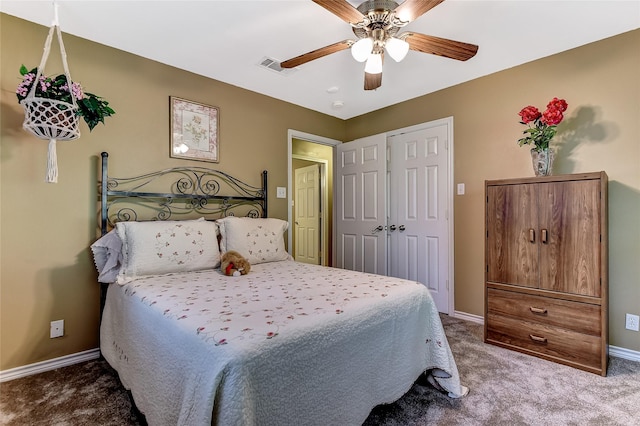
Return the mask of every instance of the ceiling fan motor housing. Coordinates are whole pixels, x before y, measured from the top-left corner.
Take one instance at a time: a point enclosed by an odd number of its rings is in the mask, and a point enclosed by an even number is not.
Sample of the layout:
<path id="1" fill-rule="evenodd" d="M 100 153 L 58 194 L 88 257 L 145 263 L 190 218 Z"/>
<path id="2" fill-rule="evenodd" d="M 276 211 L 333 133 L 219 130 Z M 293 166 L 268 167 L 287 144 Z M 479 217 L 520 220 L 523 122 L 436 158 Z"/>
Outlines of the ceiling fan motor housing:
<path id="1" fill-rule="evenodd" d="M 357 9 L 359 11 L 364 15 L 368 15 L 369 12 L 376 11 L 392 11 L 396 9 L 399 4 L 392 0 L 367 0 L 358 6 Z"/>
<path id="2" fill-rule="evenodd" d="M 368 0 L 358 6 L 357 10 L 365 16 L 364 21 L 353 26 L 353 32 L 359 39 L 370 37 L 378 42 L 382 42 L 388 38 L 393 36 L 398 33 L 402 25 L 397 25 L 394 12 L 395 8 L 398 7 L 398 3 L 391 0 Z"/>

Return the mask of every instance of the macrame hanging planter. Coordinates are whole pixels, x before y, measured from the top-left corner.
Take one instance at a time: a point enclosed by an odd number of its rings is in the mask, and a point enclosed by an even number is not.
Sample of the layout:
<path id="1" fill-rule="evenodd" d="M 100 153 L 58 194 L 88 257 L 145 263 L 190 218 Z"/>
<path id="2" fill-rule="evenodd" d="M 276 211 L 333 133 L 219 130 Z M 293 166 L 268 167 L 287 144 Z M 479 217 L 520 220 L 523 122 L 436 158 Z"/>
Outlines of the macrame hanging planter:
<path id="1" fill-rule="evenodd" d="M 43 55 L 33 84 L 27 96 L 20 102 L 24 109 L 25 113 L 23 128 L 37 137 L 49 141 L 46 183 L 56 183 L 58 178 L 58 172 L 56 146 L 56 141 L 67 141 L 76 139 L 80 137 L 78 107 L 72 88 L 72 82 L 67 62 L 66 54 L 58 21 L 57 10 L 57 5 L 54 5 L 55 13 L 54 21 L 50 29 L 45 43 Z M 69 91 L 71 95 L 71 103 L 58 100 L 40 97 L 36 96 L 36 89 L 38 85 L 50 52 L 54 31 L 57 35 L 63 65 Z"/>

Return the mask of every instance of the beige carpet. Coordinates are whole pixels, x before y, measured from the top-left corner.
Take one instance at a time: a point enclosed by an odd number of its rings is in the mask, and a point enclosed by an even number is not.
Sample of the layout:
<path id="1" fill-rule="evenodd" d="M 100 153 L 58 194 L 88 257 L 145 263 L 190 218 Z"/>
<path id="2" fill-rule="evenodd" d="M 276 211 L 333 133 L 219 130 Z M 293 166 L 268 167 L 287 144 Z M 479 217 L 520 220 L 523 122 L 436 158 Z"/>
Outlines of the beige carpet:
<path id="1" fill-rule="evenodd" d="M 458 365 L 463 383 L 470 388 L 470 393 L 462 399 L 453 400 L 419 381 L 396 403 L 375 408 L 364 425 L 607 425 L 640 426 L 640 363 L 616 358 L 610 358 L 608 377 L 603 377 L 482 343 L 482 326 L 443 315 L 443 323 Z M 137 425 L 144 424 L 132 409 L 128 395 L 121 386 L 114 371 L 102 360 L 96 360 L 0 384 L 0 425 L 49 425 L 53 426 L 98 425 Z"/>

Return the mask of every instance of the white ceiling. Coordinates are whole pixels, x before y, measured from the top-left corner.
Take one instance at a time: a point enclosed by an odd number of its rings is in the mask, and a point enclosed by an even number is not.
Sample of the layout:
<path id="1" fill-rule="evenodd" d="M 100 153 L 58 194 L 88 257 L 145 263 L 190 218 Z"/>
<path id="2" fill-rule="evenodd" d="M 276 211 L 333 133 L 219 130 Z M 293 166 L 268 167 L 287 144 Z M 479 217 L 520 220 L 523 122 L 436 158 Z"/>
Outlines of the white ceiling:
<path id="1" fill-rule="evenodd" d="M 355 61 L 347 50 L 299 66 L 292 73 L 279 73 L 257 66 L 266 57 L 282 61 L 338 41 L 356 39 L 349 25 L 310 0 L 204 1 L 111 0 L 39 1 L 23 0 L 15 1 L 1 0 L 0 11 L 20 18 L 47 26 L 52 24 L 56 3 L 61 31 L 169 65 L 340 118 L 346 119 L 579 46 L 635 29 L 640 28 L 640 0 L 605 1 L 585 0 L 447 0 L 409 24 L 403 29 L 479 45 L 479 51 L 473 59 L 463 62 L 412 51 L 401 63 L 385 60 L 382 87 L 374 91 L 363 91 L 363 64 Z M 344 103 L 340 109 L 333 106 L 335 100 Z M 348 0 L 356 7 L 361 1 Z"/>

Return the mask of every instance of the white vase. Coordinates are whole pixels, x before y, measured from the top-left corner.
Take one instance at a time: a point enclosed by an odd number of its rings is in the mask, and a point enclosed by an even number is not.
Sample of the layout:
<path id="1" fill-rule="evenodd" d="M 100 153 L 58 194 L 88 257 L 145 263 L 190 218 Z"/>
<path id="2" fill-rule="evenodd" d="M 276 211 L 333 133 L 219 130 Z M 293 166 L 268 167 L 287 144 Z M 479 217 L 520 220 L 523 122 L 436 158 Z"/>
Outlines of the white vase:
<path id="1" fill-rule="evenodd" d="M 532 164 L 534 170 L 535 176 L 548 176 L 552 175 L 553 164 L 555 157 L 555 152 L 552 148 L 548 148 L 539 151 L 535 149 L 531 149 Z"/>

